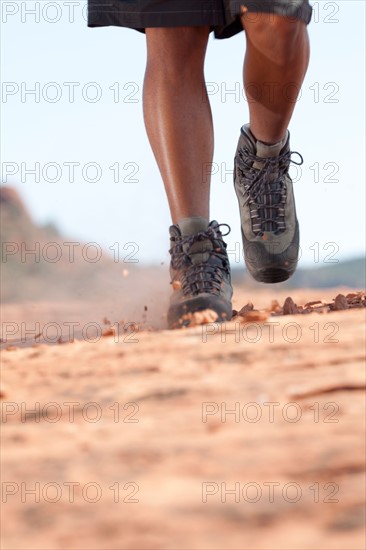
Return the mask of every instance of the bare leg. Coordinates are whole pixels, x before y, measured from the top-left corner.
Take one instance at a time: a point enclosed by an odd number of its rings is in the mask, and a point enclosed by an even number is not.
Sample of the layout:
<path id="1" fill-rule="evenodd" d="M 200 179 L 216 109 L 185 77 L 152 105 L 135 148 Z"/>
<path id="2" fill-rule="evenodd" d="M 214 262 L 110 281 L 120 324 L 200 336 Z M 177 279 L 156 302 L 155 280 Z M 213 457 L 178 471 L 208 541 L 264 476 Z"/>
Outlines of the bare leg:
<path id="1" fill-rule="evenodd" d="M 187 217 L 198 216 L 209 218 L 209 205 L 210 177 L 202 177 L 206 167 L 213 161 L 213 130 L 212 117 L 204 80 L 204 62 L 210 28 L 204 27 L 153 28 L 146 29 L 147 45 L 147 64 L 145 76 L 143 97 L 144 107 L 144 117 L 147 133 L 165 185 L 173 223 Z"/>
<path id="2" fill-rule="evenodd" d="M 250 128 L 257 139 L 267 143 L 275 143 L 283 139 L 294 109 L 296 102 L 309 62 L 309 43 L 306 25 L 300 21 L 295 21 L 283 16 L 261 13 L 247 13 L 242 15 L 242 23 L 246 34 L 247 46 L 244 64 L 244 84 L 250 109 Z"/>

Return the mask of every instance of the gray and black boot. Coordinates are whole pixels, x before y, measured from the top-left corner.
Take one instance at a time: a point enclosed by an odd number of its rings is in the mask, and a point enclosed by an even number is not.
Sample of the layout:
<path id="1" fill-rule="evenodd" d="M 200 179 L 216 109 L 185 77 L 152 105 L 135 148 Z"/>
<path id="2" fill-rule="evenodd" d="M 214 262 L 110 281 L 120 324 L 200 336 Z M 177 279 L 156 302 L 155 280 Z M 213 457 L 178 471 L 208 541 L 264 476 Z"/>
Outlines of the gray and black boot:
<path id="1" fill-rule="evenodd" d="M 171 253 L 171 262 L 170 271 L 173 290 L 168 311 L 168 328 L 179 328 L 190 324 L 190 314 L 205 310 L 213 310 L 217 315 L 216 323 L 231 319 L 232 313 L 232 306 L 231 302 L 232 292 L 230 267 L 225 243 L 218 222 L 214 221 L 209 223 L 205 218 L 199 217 L 181 219 L 179 223 L 170 227 Z"/>
<path id="2" fill-rule="evenodd" d="M 290 162 L 301 165 L 303 161 L 299 152 L 300 162 L 296 163 L 291 158 L 292 153 L 289 146 L 289 131 L 281 142 L 273 145 L 268 145 L 256 139 L 247 124 L 242 127 L 235 159 L 234 182 L 235 189 L 239 203 L 245 262 L 250 273 L 257 281 L 267 283 L 275 283 L 287 280 L 294 272 L 297 265 L 299 245 L 299 226 L 296 213 L 292 181 L 288 173 Z"/>

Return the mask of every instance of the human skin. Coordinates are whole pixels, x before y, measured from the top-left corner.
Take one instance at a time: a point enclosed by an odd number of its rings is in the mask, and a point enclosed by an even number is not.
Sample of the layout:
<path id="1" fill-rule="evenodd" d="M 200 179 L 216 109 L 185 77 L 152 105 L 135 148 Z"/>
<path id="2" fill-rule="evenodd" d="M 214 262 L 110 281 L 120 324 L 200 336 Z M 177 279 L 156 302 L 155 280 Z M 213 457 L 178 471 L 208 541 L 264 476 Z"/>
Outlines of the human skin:
<path id="1" fill-rule="evenodd" d="M 207 168 L 213 160 L 214 140 L 212 116 L 204 78 L 204 62 L 210 30 L 209 26 L 198 27 L 146 28 L 147 52 L 147 62 L 144 82 L 143 101 L 144 117 L 147 134 L 163 180 L 168 200 L 173 224 L 181 219 L 193 216 L 200 216 L 209 219 L 210 178 L 207 174 Z M 306 26 L 303 22 L 271 14 L 243 12 L 241 17 L 247 43 L 244 64 L 244 82 L 249 108 L 251 130 L 257 139 L 269 144 L 279 142 L 284 136 L 293 112 L 309 61 L 309 42 Z"/>

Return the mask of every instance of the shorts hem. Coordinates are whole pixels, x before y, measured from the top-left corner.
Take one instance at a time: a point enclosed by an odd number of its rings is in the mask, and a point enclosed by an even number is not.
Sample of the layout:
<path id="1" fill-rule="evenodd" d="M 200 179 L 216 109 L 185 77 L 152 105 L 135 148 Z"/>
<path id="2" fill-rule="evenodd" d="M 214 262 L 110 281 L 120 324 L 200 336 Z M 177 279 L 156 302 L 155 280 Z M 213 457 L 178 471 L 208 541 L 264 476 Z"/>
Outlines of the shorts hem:
<path id="1" fill-rule="evenodd" d="M 89 1 L 88 20 L 87 24 L 89 28 L 108 26 L 115 26 L 129 28 L 144 33 L 146 28 L 198 26 L 209 26 L 214 33 L 215 37 L 220 39 L 231 37 L 243 31 L 238 11 L 238 3 L 234 9 L 233 2 L 226 2 L 224 10 L 215 10 L 159 11 L 126 11 L 126 7 L 121 4 L 112 3 L 113 9 L 108 9 L 94 5 Z M 308 2 L 296 0 L 284 3 L 284 0 L 276 0 L 269 2 L 265 0 L 257 0 L 245 3 L 248 14 L 257 12 L 284 16 L 292 20 L 299 20 L 307 24 L 311 23 L 312 8 Z"/>

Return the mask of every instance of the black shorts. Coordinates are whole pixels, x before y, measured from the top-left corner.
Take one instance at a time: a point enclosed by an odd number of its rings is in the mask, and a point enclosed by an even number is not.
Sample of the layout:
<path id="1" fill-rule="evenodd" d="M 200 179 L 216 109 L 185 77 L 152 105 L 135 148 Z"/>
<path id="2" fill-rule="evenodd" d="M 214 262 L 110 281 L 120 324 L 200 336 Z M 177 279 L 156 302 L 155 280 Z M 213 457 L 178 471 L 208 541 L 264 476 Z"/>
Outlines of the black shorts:
<path id="1" fill-rule="evenodd" d="M 248 0 L 188 0 L 88 0 L 88 27 L 108 26 L 112 25 L 131 28 L 143 32 L 148 27 L 204 26 L 209 25 L 214 32 L 216 38 L 228 38 L 243 30 L 240 20 L 241 6 L 245 6 L 248 12 L 256 12 L 271 13 L 288 17 L 294 20 L 298 19 L 308 24 L 311 18 L 312 9 L 307 0 Z"/>

